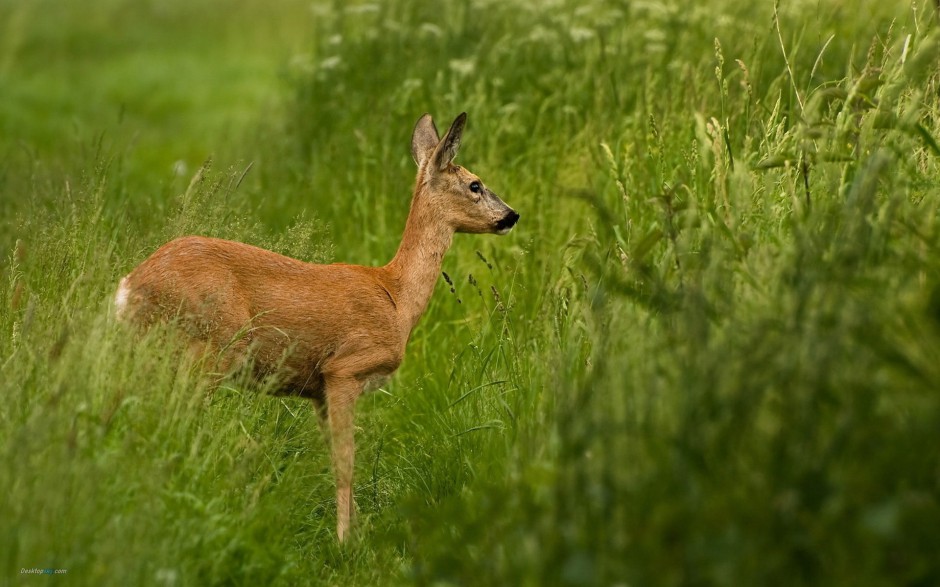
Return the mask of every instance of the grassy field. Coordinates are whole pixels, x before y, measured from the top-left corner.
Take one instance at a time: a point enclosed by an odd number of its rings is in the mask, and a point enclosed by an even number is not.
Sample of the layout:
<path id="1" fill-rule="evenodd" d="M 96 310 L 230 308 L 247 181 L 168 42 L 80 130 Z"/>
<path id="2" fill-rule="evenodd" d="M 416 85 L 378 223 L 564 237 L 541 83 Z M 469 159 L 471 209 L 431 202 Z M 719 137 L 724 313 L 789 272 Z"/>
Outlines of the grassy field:
<path id="1" fill-rule="evenodd" d="M 940 36 L 934 4 L 887 0 L 649 2 L 500 0 L 351 2 L 177 0 L 77 3 L 0 1 L 0 585 L 938 585 L 940 576 Z M 444 127 L 464 109 L 470 117 L 459 159 L 523 215 L 509 237 L 459 235 L 443 266 L 446 273 L 393 381 L 357 404 L 356 539 L 342 548 L 336 543 L 333 483 L 327 450 L 307 402 L 268 396 L 233 381 L 209 388 L 158 332 L 135 339 L 109 316 L 117 280 L 164 241 L 191 233 L 238 239 L 311 261 L 383 264 L 394 254 L 406 217 L 414 174 L 409 147 L 413 123 L 426 110 Z M 50 578 L 22 572 L 30 568 L 67 570 Z"/>

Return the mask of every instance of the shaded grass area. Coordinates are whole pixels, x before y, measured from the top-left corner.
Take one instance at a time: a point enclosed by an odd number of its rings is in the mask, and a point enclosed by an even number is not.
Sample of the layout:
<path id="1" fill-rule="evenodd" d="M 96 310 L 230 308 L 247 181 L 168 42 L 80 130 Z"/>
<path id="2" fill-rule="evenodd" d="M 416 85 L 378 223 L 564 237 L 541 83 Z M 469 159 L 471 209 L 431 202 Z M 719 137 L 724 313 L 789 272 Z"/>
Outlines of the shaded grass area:
<path id="1" fill-rule="evenodd" d="M 42 78 L 2 105 L 4 122 L 30 154 L 23 168 L 4 167 L 0 243 L 8 253 L 0 289 L 0 469 L 3 573 L 14 583 L 21 567 L 65 568 L 78 584 L 345 584 L 930 585 L 938 582 L 940 456 L 934 448 L 940 424 L 940 242 L 937 228 L 938 38 L 932 9 L 885 2 L 765 5 L 725 0 L 690 7 L 673 3 L 480 2 L 313 4 L 307 21 L 286 10 L 277 21 L 312 30 L 311 40 L 284 70 L 287 90 L 272 116 L 256 111 L 270 86 L 238 65 L 244 24 L 269 15 L 251 2 L 225 16 L 209 43 L 197 23 L 222 9 L 212 2 L 175 6 L 173 35 L 161 31 L 158 6 L 106 2 L 96 19 L 24 20 L 21 41 L 8 41 L 2 75 L 19 75 L 61 50 L 65 69 L 113 55 L 113 46 L 152 44 L 162 64 L 138 69 L 117 58 L 83 82 L 89 91 L 124 92 L 102 109 Z M 523 214 L 521 224 L 505 239 L 459 235 L 443 266 L 446 273 L 391 385 L 359 401 L 356 489 L 359 512 L 357 541 L 341 550 L 333 538 L 334 506 L 327 452 L 305 402 L 260 396 L 237 381 L 210 387 L 174 351 L 173 336 L 158 332 L 135 341 L 108 318 L 108 299 L 119 276 L 165 239 L 190 232 L 235 238 L 310 260 L 384 263 L 395 249 L 407 209 L 413 170 L 408 148 L 411 126 L 421 111 L 434 112 L 441 128 L 462 109 L 471 114 L 460 159 Z M 30 98 L 46 90 L 54 112 L 79 119 L 74 142 L 62 144 Z M 179 178 L 171 175 L 178 151 L 189 148 L 221 152 L 221 163 L 190 180 L 204 154 L 196 152 Z M 241 77 L 249 92 L 194 81 L 208 67 Z M 110 116 L 123 99 L 138 138 L 134 148 Z M 257 42 L 282 50 L 261 24 Z M 189 81 L 172 90 L 163 70 Z M 24 19 L 15 3 L 2 9 Z"/>

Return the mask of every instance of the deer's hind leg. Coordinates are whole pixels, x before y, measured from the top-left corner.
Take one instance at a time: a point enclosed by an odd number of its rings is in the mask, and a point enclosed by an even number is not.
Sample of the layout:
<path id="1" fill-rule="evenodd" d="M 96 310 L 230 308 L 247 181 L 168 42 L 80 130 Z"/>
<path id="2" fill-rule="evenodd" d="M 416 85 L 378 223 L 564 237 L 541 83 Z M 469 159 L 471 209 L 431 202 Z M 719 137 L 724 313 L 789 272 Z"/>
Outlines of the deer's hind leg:
<path id="1" fill-rule="evenodd" d="M 317 422 L 323 437 L 328 446 L 331 444 L 331 435 L 329 425 L 328 411 L 325 399 L 325 397 L 321 395 L 315 395 L 310 397 L 317 417 Z"/>
<path id="2" fill-rule="evenodd" d="M 218 312 L 217 309 L 206 302 L 203 313 L 191 316 L 187 324 L 190 336 L 200 339 L 205 344 L 203 349 L 206 371 L 216 376 L 221 380 L 246 370 L 251 360 L 250 346 L 252 341 L 251 318 L 247 312 L 233 310 L 232 315 L 228 316 Z"/>

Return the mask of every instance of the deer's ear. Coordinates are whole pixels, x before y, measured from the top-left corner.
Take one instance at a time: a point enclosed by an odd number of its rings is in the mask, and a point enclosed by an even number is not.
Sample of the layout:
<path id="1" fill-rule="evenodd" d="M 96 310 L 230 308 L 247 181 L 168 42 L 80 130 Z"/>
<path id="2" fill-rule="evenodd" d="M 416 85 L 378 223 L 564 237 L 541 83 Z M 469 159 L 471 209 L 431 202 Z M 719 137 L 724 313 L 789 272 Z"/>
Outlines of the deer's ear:
<path id="1" fill-rule="evenodd" d="M 424 114 L 417 122 L 413 132 L 412 143 L 412 155 L 415 162 L 419 168 L 427 161 L 440 141 L 438 133 L 430 114 Z"/>
<path id="2" fill-rule="evenodd" d="M 457 117 L 434 152 L 433 156 L 432 163 L 437 170 L 442 171 L 446 169 L 456 156 L 467 117 L 466 111 Z"/>

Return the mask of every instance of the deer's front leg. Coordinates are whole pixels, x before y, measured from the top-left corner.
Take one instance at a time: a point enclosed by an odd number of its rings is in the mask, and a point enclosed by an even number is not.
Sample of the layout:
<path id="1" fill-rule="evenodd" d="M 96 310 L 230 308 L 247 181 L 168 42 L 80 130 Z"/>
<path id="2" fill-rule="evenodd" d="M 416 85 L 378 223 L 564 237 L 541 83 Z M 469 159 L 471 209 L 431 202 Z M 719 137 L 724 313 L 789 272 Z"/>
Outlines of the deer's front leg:
<path id="1" fill-rule="evenodd" d="M 343 542 L 349 534 L 354 513 L 353 484 L 354 458 L 355 449 L 354 442 L 354 412 L 355 402 L 362 390 L 362 385 L 353 377 L 327 379 L 326 395 L 328 418 L 331 440 L 332 457 L 336 480 L 337 492 L 337 533 L 339 541 Z"/>

